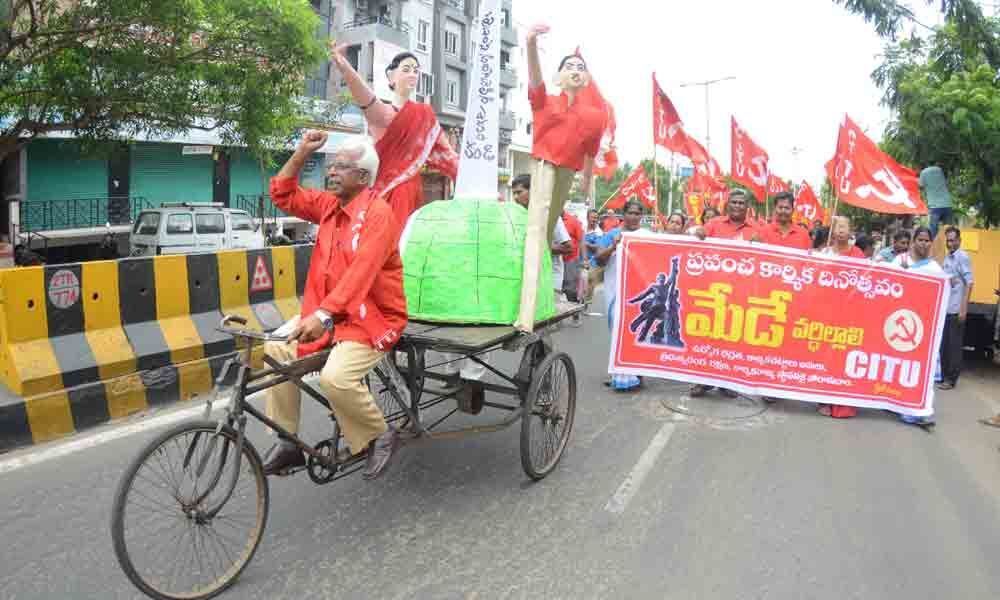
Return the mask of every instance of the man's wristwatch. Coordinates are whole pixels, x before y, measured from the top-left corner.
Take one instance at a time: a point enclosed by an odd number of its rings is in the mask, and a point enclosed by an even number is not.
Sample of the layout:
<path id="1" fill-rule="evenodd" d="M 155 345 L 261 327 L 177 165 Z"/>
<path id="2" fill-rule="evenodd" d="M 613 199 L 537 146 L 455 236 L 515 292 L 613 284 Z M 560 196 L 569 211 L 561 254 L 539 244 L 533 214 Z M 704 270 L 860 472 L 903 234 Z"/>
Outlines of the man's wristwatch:
<path id="1" fill-rule="evenodd" d="M 334 328 L 334 321 L 332 316 L 323 311 L 318 310 L 313 314 L 319 319 L 323 326 L 325 330 L 330 331 Z"/>

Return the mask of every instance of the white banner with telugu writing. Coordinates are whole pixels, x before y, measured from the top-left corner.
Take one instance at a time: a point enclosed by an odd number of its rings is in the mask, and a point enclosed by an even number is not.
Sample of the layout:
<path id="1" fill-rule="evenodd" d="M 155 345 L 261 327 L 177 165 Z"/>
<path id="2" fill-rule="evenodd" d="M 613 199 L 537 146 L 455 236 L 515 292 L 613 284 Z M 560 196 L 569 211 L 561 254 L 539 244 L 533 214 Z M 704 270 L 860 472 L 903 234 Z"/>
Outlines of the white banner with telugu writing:
<path id="1" fill-rule="evenodd" d="M 481 0 L 479 18 L 473 30 L 474 43 L 471 80 L 462 142 L 459 150 L 460 162 L 454 197 L 461 199 L 498 199 L 499 119 L 500 27 L 501 23 L 500 0 Z"/>

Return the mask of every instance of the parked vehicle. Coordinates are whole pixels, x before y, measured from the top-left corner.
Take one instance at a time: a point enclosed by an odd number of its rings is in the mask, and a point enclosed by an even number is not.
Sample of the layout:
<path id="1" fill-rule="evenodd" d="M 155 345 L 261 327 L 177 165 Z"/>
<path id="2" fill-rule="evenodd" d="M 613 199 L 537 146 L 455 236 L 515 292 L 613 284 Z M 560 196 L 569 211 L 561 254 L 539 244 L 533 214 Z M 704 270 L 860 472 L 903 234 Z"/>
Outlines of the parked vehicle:
<path id="1" fill-rule="evenodd" d="M 136 219 L 130 239 L 130 255 L 134 257 L 167 254 L 179 254 L 199 252 L 211 252 L 226 249 L 259 249 L 265 246 L 264 236 L 247 212 L 226 208 L 220 203 L 174 203 L 164 204 L 160 208 L 141 212 Z"/>
<path id="2" fill-rule="evenodd" d="M 1000 336 L 1000 300 L 995 292 L 1000 286 L 1000 230 L 962 229 L 962 248 L 969 254 L 975 282 L 970 302 L 965 330 L 964 345 L 978 353 L 992 359 Z"/>

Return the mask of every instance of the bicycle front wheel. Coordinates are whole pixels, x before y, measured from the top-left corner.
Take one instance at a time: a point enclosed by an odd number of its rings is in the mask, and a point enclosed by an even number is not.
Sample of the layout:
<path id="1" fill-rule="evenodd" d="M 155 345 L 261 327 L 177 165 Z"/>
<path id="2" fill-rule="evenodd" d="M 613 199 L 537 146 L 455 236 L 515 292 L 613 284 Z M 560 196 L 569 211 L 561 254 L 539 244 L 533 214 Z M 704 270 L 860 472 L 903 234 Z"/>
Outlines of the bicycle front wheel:
<path id="1" fill-rule="evenodd" d="M 237 432 L 226 425 L 216 434 L 217 424 L 209 420 L 181 424 L 165 432 L 147 444 L 124 473 L 117 490 L 112 512 L 111 530 L 115 553 L 121 567 L 133 584 L 150 597 L 169 600 L 197 600 L 211 598 L 232 584 L 250 561 L 257 548 L 266 524 L 269 500 L 267 480 L 258 453 L 246 439 L 237 450 Z"/>

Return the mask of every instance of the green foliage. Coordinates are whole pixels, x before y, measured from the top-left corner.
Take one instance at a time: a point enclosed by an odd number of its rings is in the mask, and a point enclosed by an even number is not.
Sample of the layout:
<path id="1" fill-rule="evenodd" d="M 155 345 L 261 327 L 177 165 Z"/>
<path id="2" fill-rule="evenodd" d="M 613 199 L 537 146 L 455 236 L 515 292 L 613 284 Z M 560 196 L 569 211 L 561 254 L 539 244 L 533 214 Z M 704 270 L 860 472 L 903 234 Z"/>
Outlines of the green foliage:
<path id="1" fill-rule="evenodd" d="M 301 97 L 304 77 L 323 58 L 324 48 L 315 35 L 319 22 L 306 0 L 90 0 L 86 2 L 60 2 L 56 0 L 13 1 L 13 14 L 0 23 L 0 159 L 41 133 L 71 132 L 89 142 L 133 136 L 140 131 L 154 135 L 175 134 L 193 128 L 218 130 L 226 143 L 245 143 L 257 156 L 266 156 L 271 148 L 279 146 L 302 120 Z"/>
<path id="2" fill-rule="evenodd" d="M 917 166 L 937 164 L 947 172 L 951 190 L 957 199 L 956 208 L 960 213 L 977 214 L 981 224 L 988 227 L 1000 221 L 1000 102 L 1000 20 L 985 17 L 974 2 L 967 0 L 943 0 L 941 6 L 946 18 L 945 24 L 924 37 L 915 34 L 904 40 L 887 44 L 884 63 L 873 74 L 873 79 L 884 91 L 883 102 L 893 110 L 894 116 L 885 133 L 883 149 L 904 163 Z M 833 0 L 873 22 L 880 34 L 893 39 L 910 14 L 890 0 L 851 1 Z"/>

